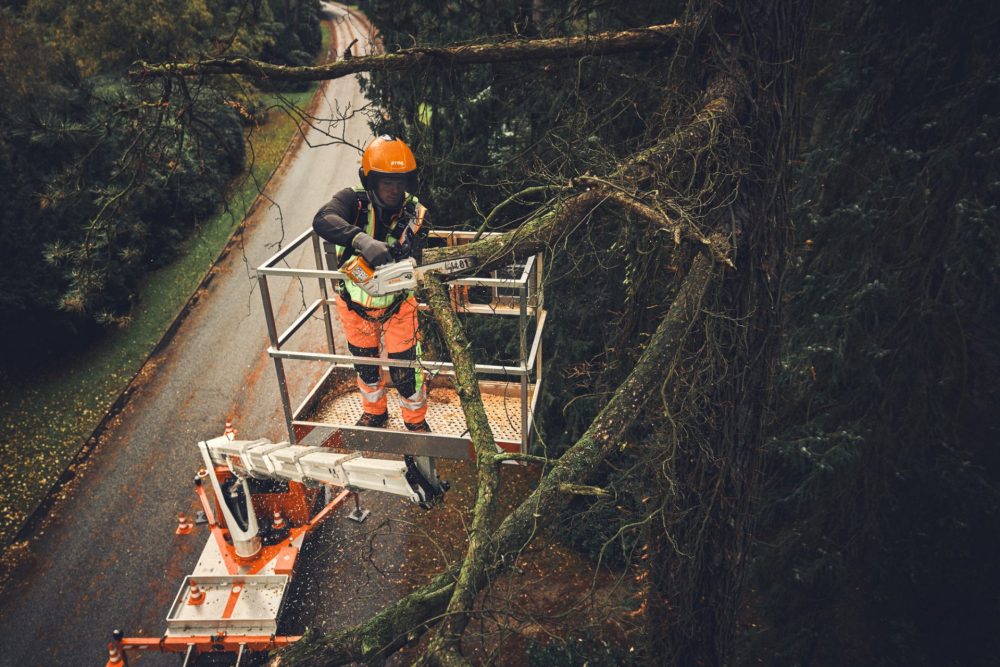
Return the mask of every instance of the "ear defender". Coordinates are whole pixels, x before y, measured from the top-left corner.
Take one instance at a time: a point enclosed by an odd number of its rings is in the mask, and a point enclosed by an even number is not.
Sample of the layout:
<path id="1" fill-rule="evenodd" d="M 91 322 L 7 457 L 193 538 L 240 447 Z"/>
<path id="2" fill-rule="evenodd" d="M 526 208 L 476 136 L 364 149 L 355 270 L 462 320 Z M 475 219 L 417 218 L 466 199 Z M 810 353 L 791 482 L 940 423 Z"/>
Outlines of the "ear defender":
<path id="1" fill-rule="evenodd" d="M 362 185 L 365 189 L 368 189 L 367 177 L 365 176 L 363 167 L 358 170 L 359 179 Z"/>

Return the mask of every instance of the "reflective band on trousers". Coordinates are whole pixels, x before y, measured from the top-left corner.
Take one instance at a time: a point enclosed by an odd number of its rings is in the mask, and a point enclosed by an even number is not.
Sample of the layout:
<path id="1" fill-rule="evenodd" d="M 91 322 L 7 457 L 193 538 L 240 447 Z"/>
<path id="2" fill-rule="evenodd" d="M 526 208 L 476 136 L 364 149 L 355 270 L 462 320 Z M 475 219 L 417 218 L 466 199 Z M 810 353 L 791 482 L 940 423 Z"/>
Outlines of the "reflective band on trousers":
<path id="1" fill-rule="evenodd" d="M 401 395 L 399 397 L 399 402 L 403 408 L 416 411 L 425 407 L 427 403 L 427 393 L 423 387 L 408 398 Z"/>
<path id="2" fill-rule="evenodd" d="M 386 388 L 384 384 L 378 386 L 372 387 L 364 383 L 358 378 L 357 383 L 361 394 L 365 400 L 374 403 L 382 399 L 386 393 Z"/>

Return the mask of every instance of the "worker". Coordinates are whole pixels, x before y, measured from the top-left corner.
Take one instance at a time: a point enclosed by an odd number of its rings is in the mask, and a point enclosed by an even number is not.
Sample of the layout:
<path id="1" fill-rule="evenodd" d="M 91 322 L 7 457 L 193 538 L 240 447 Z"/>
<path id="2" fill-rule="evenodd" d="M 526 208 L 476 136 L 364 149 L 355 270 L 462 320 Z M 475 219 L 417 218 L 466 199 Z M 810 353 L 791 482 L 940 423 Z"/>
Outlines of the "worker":
<path id="1" fill-rule="evenodd" d="M 313 221 L 313 228 L 320 237 L 337 246 L 338 267 L 358 253 L 374 268 L 412 255 L 418 260 L 426 230 L 423 226 L 427 211 L 413 194 L 416 182 L 416 160 L 410 148 L 400 139 L 383 134 L 365 147 L 359 172 L 361 187 L 343 189 L 319 210 Z M 376 358 L 383 344 L 389 359 L 419 360 L 420 352 L 416 298 L 409 290 L 383 296 L 370 296 L 351 280 L 339 282 L 336 301 L 351 355 Z M 431 432 L 425 419 L 428 396 L 422 369 L 390 367 L 390 375 L 399 397 L 403 421 L 408 431 Z M 356 364 L 356 369 L 363 410 L 358 426 L 382 428 L 389 421 L 385 379 L 378 365 Z"/>

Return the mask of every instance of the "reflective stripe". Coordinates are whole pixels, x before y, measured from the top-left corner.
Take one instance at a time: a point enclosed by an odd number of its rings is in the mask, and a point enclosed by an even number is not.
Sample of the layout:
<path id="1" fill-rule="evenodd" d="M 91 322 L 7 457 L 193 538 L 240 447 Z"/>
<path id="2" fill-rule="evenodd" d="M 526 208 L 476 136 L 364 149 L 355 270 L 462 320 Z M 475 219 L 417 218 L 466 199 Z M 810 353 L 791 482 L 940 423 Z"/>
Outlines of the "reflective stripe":
<path id="1" fill-rule="evenodd" d="M 365 384 L 359 377 L 357 383 L 361 394 L 364 399 L 372 403 L 376 403 L 384 397 L 386 393 L 386 388 L 384 383 L 375 387 Z"/>
<path id="2" fill-rule="evenodd" d="M 410 397 L 399 396 L 400 405 L 404 408 L 415 411 L 425 407 L 428 399 L 427 392 L 422 388 Z"/>
<path id="3" fill-rule="evenodd" d="M 401 406 L 404 410 L 425 411 L 428 400 L 428 393 L 427 386 L 424 382 L 424 370 L 419 365 L 413 369 L 414 373 L 414 383 L 415 393 L 409 397 L 405 397 L 400 393 L 399 400 Z M 422 355 L 421 345 L 418 339 L 415 346 L 415 358 L 420 359 Z"/>
<path id="4" fill-rule="evenodd" d="M 429 393 L 424 382 L 424 369 L 419 366 L 415 368 L 415 392 L 419 393 L 424 392 L 424 402 L 426 405 L 427 396 Z M 418 338 L 415 345 L 415 356 L 418 360 L 422 358 L 422 349 L 419 337 Z"/>
<path id="5" fill-rule="evenodd" d="M 409 222 L 407 228 L 411 235 L 411 236 L 415 236 L 422 226 L 428 210 L 414 198 L 412 200 L 415 204 L 415 215 Z"/>

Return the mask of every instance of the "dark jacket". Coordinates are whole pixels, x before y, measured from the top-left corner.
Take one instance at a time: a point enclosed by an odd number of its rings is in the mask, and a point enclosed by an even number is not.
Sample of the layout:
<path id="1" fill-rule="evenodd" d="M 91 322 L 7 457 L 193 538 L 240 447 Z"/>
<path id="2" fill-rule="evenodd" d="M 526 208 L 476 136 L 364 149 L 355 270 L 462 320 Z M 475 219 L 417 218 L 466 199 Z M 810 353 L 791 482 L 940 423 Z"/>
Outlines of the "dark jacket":
<path id="1" fill-rule="evenodd" d="M 353 238 L 362 231 L 368 221 L 359 219 L 360 208 L 358 195 L 353 188 L 345 188 L 334 195 L 316 214 L 313 221 L 313 228 L 320 237 L 329 242 L 350 249 Z M 391 216 L 398 211 L 384 211 L 375 206 L 375 231 L 374 238 L 381 241 L 386 241 Z"/>

